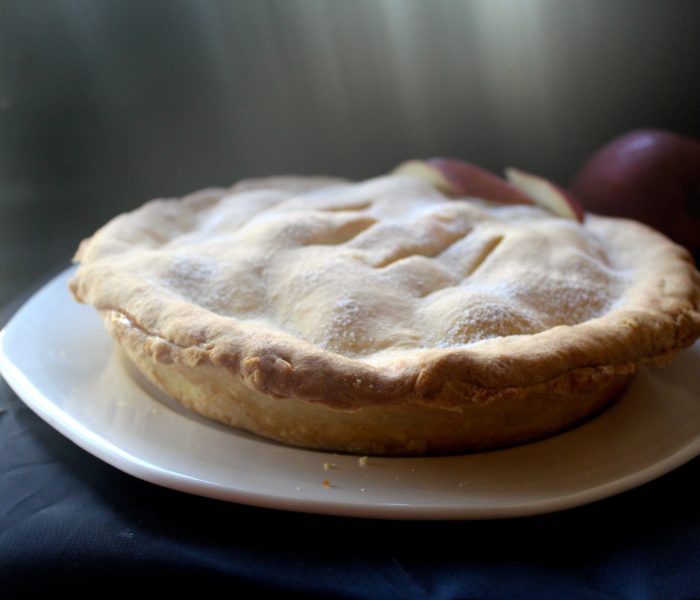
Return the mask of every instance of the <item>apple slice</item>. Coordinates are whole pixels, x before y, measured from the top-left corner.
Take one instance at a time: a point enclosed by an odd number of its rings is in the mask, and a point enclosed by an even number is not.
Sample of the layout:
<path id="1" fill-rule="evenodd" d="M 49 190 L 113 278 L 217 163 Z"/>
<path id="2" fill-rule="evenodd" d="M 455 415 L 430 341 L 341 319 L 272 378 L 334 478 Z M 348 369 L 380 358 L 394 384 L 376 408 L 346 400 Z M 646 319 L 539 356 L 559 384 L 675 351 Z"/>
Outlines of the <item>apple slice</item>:
<path id="1" fill-rule="evenodd" d="M 575 197 L 557 185 L 543 178 L 512 168 L 506 170 L 507 181 L 474 164 L 456 159 L 440 158 L 432 158 L 425 160 L 410 160 L 399 165 L 393 172 L 417 177 L 430 183 L 439 190 L 452 197 L 470 196 L 504 204 L 521 204 L 538 206 L 557 216 L 583 222 L 584 218 L 584 211 Z"/>
<path id="2" fill-rule="evenodd" d="M 439 158 L 433 158 L 425 160 L 412 160 L 402 163 L 395 169 L 393 173 L 411 175 L 427 181 L 445 194 L 455 197 L 462 196 L 470 196 L 506 204 L 521 204 L 534 205 L 533 199 L 504 180 L 488 171 L 471 163 L 455 159 Z"/>
<path id="3" fill-rule="evenodd" d="M 429 183 L 440 191 L 448 195 L 453 196 L 458 193 L 452 183 L 447 179 L 443 173 L 436 168 L 430 165 L 426 160 L 409 160 L 400 164 L 392 170 L 392 174 L 412 176 L 425 181 Z"/>
<path id="4" fill-rule="evenodd" d="M 556 184 L 544 178 L 513 168 L 509 168 L 505 171 L 507 180 L 518 189 L 532 198 L 535 204 L 558 216 L 584 222 L 584 212 L 581 206 L 574 196 Z"/>
<path id="5" fill-rule="evenodd" d="M 430 158 L 425 161 L 428 166 L 437 170 L 449 183 L 458 195 L 466 195 L 506 204 L 520 204 L 533 205 L 533 200 L 530 196 L 491 172 L 471 163 L 455 159 L 441 158 Z"/>

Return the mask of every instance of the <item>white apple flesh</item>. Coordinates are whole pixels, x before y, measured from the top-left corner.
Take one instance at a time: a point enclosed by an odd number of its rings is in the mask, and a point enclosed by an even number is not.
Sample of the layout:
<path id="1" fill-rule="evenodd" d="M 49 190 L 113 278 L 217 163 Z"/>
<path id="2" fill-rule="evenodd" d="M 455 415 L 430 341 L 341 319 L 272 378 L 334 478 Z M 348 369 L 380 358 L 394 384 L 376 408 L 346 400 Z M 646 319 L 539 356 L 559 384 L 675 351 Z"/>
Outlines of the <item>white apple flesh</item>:
<path id="1" fill-rule="evenodd" d="M 585 214 L 580 204 L 573 195 L 554 183 L 539 176 L 530 174 L 514 168 L 507 168 L 506 177 L 511 184 L 532 198 L 537 205 L 558 216 L 583 222 Z"/>

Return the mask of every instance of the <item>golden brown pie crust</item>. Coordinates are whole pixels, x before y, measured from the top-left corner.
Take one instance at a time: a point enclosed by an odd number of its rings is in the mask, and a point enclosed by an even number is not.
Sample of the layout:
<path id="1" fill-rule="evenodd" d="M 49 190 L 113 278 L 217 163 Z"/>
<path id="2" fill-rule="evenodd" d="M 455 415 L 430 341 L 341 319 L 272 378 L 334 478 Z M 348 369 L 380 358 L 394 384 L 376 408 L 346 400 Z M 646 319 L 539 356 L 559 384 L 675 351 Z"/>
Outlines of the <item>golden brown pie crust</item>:
<path id="1" fill-rule="evenodd" d="M 427 454 L 491 449 L 533 440 L 564 430 L 600 410 L 620 393 L 641 364 L 663 365 L 700 336 L 700 277 L 688 252 L 647 227 L 634 222 L 588 215 L 585 224 L 566 223 L 533 207 L 497 207 L 471 199 L 449 200 L 423 183 L 408 177 L 389 176 L 357 184 L 322 178 L 279 178 L 242 183 L 229 190 L 206 190 L 179 200 L 157 200 L 114 220 L 81 244 L 76 258 L 81 264 L 69 287 L 77 300 L 96 306 L 113 337 L 147 377 L 187 407 L 209 417 L 285 442 L 306 447 L 375 454 Z M 313 279 L 314 267 L 325 276 Z"/>

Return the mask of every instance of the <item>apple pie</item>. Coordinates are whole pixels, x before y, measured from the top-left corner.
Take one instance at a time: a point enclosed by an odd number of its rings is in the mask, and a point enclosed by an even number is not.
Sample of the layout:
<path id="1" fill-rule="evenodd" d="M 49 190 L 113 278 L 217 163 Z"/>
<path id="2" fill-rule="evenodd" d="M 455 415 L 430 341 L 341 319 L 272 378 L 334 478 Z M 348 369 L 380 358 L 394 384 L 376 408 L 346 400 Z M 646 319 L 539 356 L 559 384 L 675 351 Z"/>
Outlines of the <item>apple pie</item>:
<path id="1" fill-rule="evenodd" d="M 402 171 L 360 182 L 314 177 L 281 177 L 244 181 L 228 189 L 209 189 L 178 199 L 158 199 L 114 219 L 81 244 L 75 258 L 80 264 L 69 286 L 76 299 L 96 307 L 118 346 L 153 383 L 194 412 L 268 438 L 303 447 L 366 454 L 416 455 L 487 450 L 531 441 L 565 430 L 599 411 L 619 395 L 641 365 L 663 365 L 700 335 L 700 277 L 688 252 L 641 223 L 586 214 L 585 221 L 560 217 L 534 203 L 504 203 L 447 192 L 425 178 Z"/>

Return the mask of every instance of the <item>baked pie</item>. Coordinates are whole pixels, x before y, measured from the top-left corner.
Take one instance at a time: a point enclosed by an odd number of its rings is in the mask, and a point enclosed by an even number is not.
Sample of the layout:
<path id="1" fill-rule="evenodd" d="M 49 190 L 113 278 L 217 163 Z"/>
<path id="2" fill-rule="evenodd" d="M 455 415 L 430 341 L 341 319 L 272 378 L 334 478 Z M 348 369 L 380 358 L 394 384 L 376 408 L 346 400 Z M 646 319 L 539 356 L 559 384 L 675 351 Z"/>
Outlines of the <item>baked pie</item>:
<path id="1" fill-rule="evenodd" d="M 77 300 L 95 306 L 116 342 L 151 381 L 188 408 L 213 419 L 292 445 L 353 453 L 408 455 L 477 451 L 518 444 L 560 432 L 596 413 L 618 396 L 641 365 L 663 365 L 700 335 L 700 278 L 687 251 L 640 223 L 587 214 L 584 222 L 554 215 L 534 203 L 501 203 L 454 193 L 410 169 L 360 182 L 314 177 L 281 177 L 244 181 L 228 189 L 209 189 L 178 199 L 155 200 L 110 222 L 81 244 L 75 259 L 81 263 L 69 286 Z"/>

